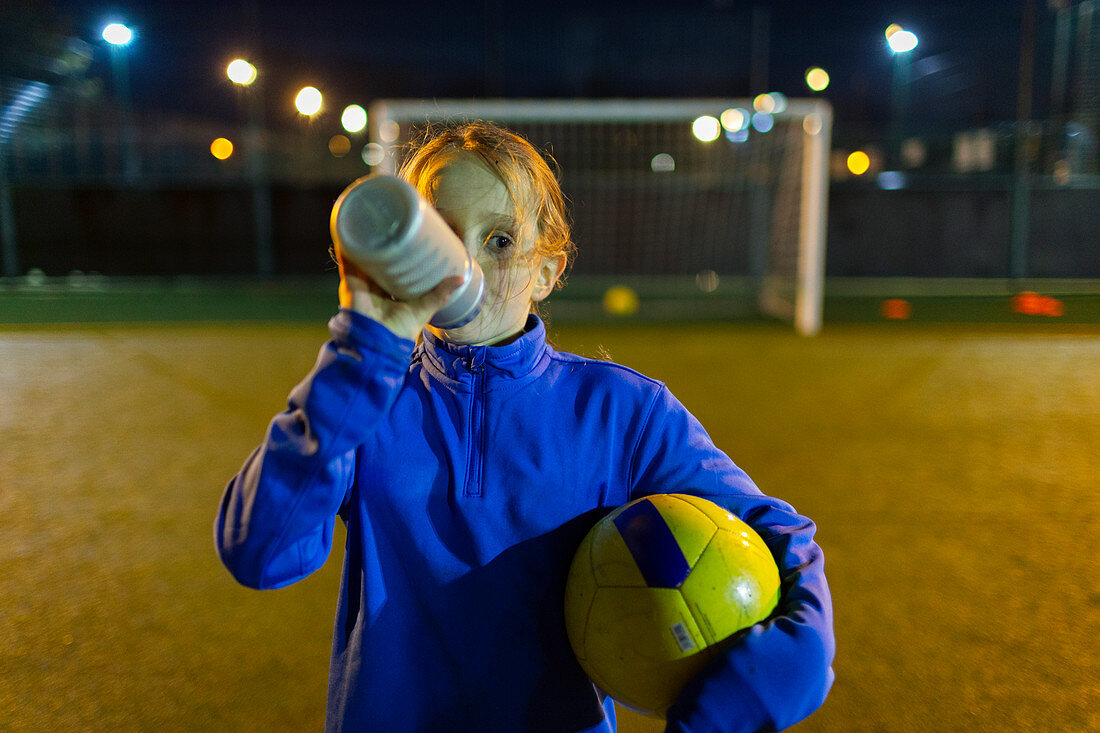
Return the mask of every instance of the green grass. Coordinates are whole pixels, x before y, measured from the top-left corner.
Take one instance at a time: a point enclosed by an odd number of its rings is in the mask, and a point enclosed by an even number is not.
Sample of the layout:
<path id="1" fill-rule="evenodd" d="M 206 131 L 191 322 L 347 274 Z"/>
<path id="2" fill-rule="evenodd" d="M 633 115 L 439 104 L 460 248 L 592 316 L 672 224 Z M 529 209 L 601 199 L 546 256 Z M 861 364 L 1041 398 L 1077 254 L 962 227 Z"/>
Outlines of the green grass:
<path id="1" fill-rule="evenodd" d="M 1100 327 L 1051 321 L 1036 324 L 832 324 L 816 339 L 803 339 L 776 325 L 557 325 L 559 347 L 592 355 L 605 348 L 613 358 L 664 380 L 700 418 L 715 440 L 767 490 L 817 520 L 835 603 L 838 646 L 836 686 L 826 704 L 799 731 L 1100 730 L 1100 562 Z M 257 442 L 293 384 L 309 369 L 326 332 L 321 319 L 310 323 L 22 325 L 0 333 L 0 730 L 318 730 L 322 726 L 328 654 L 339 576 L 339 548 L 324 569 L 291 589 L 259 593 L 236 586 L 214 556 L 210 528 L 222 488 Z M 627 716 L 622 731 L 660 730 L 660 726 Z"/>
<path id="2" fill-rule="evenodd" d="M 320 277 L 274 279 L 266 282 L 248 278 L 186 278 L 136 279 L 87 276 L 45 279 L 34 285 L 22 279 L 0 279 L 0 324 L 215 322 L 324 322 L 336 306 L 336 273 Z M 1100 324 L 1100 280 L 1045 280 L 1014 282 L 998 279 L 960 281 L 893 279 L 828 279 L 823 310 L 825 323 L 883 323 L 882 304 L 886 298 L 903 298 L 912 305 L 911 317 L 904 323 L 1016 323 L 1047 329 L 1064 324 Z M 750 282 L 741 278 L 710 294 L 701 293 L 692 278 L 624 278 L 591 277 L 574 279 L 547 303 L 551 316 L 564 324 L 762 321 L 754 303 Z M 1010 298 L 1015 289 L 1026 289 L 1057 297 L 1065 309 L 1060 317 L 1025 315 L 1013 312 Z M 634 288 L 640 296 L 638 312 L 629 317 L 611 316 L 603 311 L 601 300 L 608 287 L 625 284 Z"/>

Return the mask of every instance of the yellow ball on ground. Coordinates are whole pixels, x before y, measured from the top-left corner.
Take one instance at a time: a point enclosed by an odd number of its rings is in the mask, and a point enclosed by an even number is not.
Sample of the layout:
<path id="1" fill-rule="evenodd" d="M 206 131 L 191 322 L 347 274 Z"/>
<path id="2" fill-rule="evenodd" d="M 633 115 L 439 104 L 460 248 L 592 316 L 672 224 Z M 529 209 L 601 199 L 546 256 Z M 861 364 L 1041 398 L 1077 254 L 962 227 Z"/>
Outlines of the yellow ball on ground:
<path id="1" fill-rule="evenodd" d="M 639 306 L 639 299 L 634 290 L 626 286 L 613 286 L 606 291 L 603 298 L 603 309 L 609 314 L 619 316 L 628 316 L 637 313 Z"/>

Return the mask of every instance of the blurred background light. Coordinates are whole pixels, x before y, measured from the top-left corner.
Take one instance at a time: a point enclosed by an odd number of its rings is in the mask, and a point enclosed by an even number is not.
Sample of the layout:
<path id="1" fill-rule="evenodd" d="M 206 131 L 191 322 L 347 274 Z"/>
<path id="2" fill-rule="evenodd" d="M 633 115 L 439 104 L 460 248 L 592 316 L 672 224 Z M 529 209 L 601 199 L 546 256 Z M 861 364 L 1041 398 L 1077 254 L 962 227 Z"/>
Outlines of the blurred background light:
<path id="1" fill-rule="evenodd" d="M 671 172 L 675 170 L 675 160 L 669 153 L 660 153 L 652 157 L 650 164 L 652 172 Z"/>
<path id="2" fill-rule="evenodd" d="M 858 176 L 862 175 L 868 171 L 870 167 L 870 159 L 867 153 L 859 150 L 851 153 L 847 158 L 847 168 L 852 174 Z"/>
<path id="3" fill-rule="evenodd" d="M 366 127 L 367 121 L 367 114 L 364 108 L 359 105 L 353 104 L 345 107 L 341 116 L 341 124 L 345 131 L 352 134 L 360 132 Z"/>
<path id="4" fill-rule="evenodd" d="M 218 160 L 227 160 L 233 153 L 234 147 L 232 142 L 228 138 L 220 137 L 211 142 L 210 149 L 211 154 Z"/>
<path id="5" fill-rule="evenodd" d="M 392 120 L 387 120 L 379 126 L 379 138 L 384 142 L 391 143 L 396 141 L 400 134 L 400 127 L 398 123 Z"/>
<path id="6" fill-rule="evenodd" d="M 754 109 L 758 112 L 764 114 L 779 114 L 786 110 L 787 106 L 787 99 L 785 95 L 777 92 L 762 94 L 756 96 L 753 101 Z"/>
<path id="7" fill-rule="evenodd" d="M 896 32 L 903 30 L 901 26 L 895 23 L 889 25 L 886 29 L 884 35 L 888 41 Z"/>
<path id="8" fill-rule="evenodd" d="M 903 141 L 901 148 L 901 158 L 904 165 L 910 168 L 917 168 L 923 166 L 927 160 L 928 154 L 927 146 L 923 140 L 919 138 L 909 138 Z"/>
<path id="9" fill-rule="evenodd" d="M 233 60 L 228 64 L 226 72 L 229 79 L 233 82 L 240 85 L 247 86 L 253 83 L 257 77 L 257 71 L 254 65 L 243 59 L 238 58 Z"/>
<path id="10" fill-rule="evenodd" d="M 803 118 L 803 129 L 806 134 L 812 136 L 819 134 L 822 130 L 823 122 L 821 116 L 816 113 L 812 113 Z"/>
<path id="11" fill-rule="evenodd" d="M 703 142 L 712 142 L 718 138 L 721 133 L 721 126 L 719 120 L 713 116 L 705 115 L 695 119 L 692 125 L 692 131 L 696 138 Z"/>
<path id="12" fill-rule="evenodd" d="M 828 87 L 830 80 L 828 73 L 823 69 L 819 67 L 813 67 L 808 69 L 805 75 L 805 81 L 808 87 L 813 91 L 818 92 L 823 91 Z"/>
<path id="13" fill-rule="evenodd" d="M 878 186 L 884 190 L 897 190 L 905 188 L 907 182 L 905 174 L 899 171 L 884 171 L 878 175 L 877 180 Z"/>
<path id="14" fill-rule="evenodd" d="M 775 101 L 771 94 L 758 94 L 753 101 L 753 107 L 758 113 L 769 114 L 773 112 L 775 108 Z"/>
<path id="15" fill-rule="evenodd" d="M 749 113 L 745 110 L 738 108 L 731 108 L 726 110 L 721 114 L 720 119 L 723 128 L 730 132 L 734 132 L 746 129 L 749 123 Z"/>
<path id="16" fill-rule="evenodd" d="M 300 90 L 295 99 L 295 106 L 299 113 L 306 116 L 312 116 L 321 110 L 323 98 L 320 91 L 313 86 L 307 86 Z"/>
<path id="17" fill-rule="evenodd" d="M 361 154 L 363 162 L 369 166 L 374 166 L 378 165 L 384 160 L 385 152 L 382 146 L 376 142 L 371 142 L 363 147 Z"/>
<path id="18" fill-rule="evenodd" d="M 719 277 L 714 270 L 705 270 L 700 272 L 696 276 L 696 285 L 702 292 L 709 293 L 713 292 L 719 287 Z"/>
<path id="19" fill-rule="evenodd" d="M 1072 169 L 1068 160 L 1062 159 L 1055 162 L 1052 173 L 1055 183 L 1059 186 L 1065 186 L 1070 182 L 1071 178 Z"/>
<path id="20" fill-rule="evenodd" d="M 125 25 L 120 23 L 111 23 L 104 27 L 102 34 L 104 40 L 113 45 L 119 46 L 129 44 L 133 38 L 133 31 Z"/>
<path id="21" fill-rule="evenodd" d="M 763 113 L 759 113 L 752 116 L 752 127 L 761 133 L 766 133 L 772 130 L 774 126 L 774 118 L 771 114 Z"/>
<path id="22" fill-rule="evenodd" d="M 351 143 L 349 138 L 342 134 L 338 134 L 331 137 L 328 143 L 328 149 L 333 156 L 339 158 L 343 157 L 349 153 L 351 148 Z"/>

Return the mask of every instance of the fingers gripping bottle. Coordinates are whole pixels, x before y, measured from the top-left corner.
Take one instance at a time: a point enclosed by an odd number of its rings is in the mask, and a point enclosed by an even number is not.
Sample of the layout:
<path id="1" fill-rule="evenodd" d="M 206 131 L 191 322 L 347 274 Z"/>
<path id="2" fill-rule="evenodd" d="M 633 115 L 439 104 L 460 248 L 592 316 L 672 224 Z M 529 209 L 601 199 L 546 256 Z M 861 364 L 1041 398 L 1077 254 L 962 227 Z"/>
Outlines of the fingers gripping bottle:
<path id="1" fill-rule="evenodd" d="M 479 313 L 484 297 L 484 276 L 480 267 L 433 206 L 422 197 L 411 184 L 395 176 L 376 175 L 361 177 L 346 188 L 333 205 L 330 222 L 331 236 L 343 254 L 364 270 L 379 287 L 397 300 L 411 300 L 426 294 L 448 276 L 459 275 L 464 281 L 431 320 L 431 325 L 443 329 L 457 328 L 471 321 Z"/>

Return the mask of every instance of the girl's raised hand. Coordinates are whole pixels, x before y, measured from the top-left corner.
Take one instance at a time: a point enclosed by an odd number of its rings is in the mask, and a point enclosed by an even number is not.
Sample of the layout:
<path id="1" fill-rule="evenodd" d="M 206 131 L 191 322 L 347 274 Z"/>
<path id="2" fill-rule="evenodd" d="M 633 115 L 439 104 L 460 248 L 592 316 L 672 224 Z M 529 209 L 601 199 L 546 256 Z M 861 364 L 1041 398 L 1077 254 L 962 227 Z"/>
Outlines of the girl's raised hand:
<path id="1" fill-rule="evenodd" d="M 352 262 L 344 258 L 337 246 L 336 255 L 340 275 L 339 300 L 341 307 L 355 310 L 380 323 L 396 335 L 406 339 L 415 340 L 435 313 L 446 303 L 450 296 L 462 283 L 462 278 L 457 276 L 447 277 L 433 289 L 419 298 L 409 301 L 396 301 L 373 283 L 367 274 Z"/>

